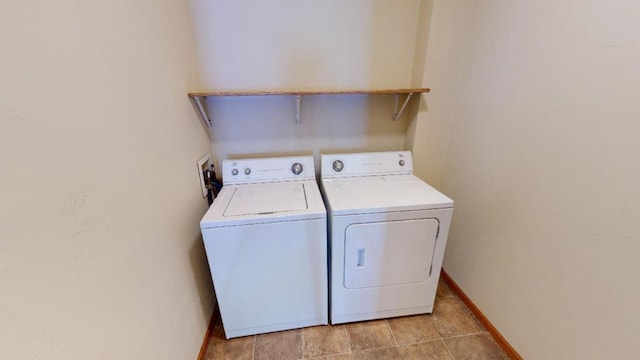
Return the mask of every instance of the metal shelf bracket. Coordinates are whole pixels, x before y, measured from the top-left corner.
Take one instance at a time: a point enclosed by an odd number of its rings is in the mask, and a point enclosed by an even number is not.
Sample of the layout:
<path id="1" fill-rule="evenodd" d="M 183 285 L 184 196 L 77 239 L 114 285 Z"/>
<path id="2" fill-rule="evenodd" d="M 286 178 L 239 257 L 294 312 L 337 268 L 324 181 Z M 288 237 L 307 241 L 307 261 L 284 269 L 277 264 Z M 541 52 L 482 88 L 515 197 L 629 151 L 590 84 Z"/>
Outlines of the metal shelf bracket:
<path id="1" fill-rule="evenodd" d="M 301 125 L 301 94 L 297 94 L 296 97 L 296 116 L 295 123 L 299 125 L 300 123 Z"/>
<path id="2" fill-rule="evenodd" d="M 394 112 L 392 118 L 394 122 L 399 119 L 414 94 L 430 93 L 430 89 L 426 88 L 402 88 L 398 89 L 344 90 L 312 90 L 308 91 L 304 90 L 286 91 L 229 91 L 207 92 L 192 92 L 187 94 L 201 120 L 207 128 L 212 128 L 213 124 L 213 120 L 207 110 L 207 97 L 236 96 L 295 96 L 295 123 L 299 125 L 302 121 L 302 109 L 301 105 L 303 95 L 358 95 L 395 94 L 395 101 Z M 406 94 L 401 106 L 400 106 L 400 96 Z"/>
<path id="3" fill-rule="evenodd" d="M 410 92 L 411 93 L 408 93 L 406 98 L 403 104 L 398 111 L 399 97 L 400 94 L 396 94 L 395 97 L 395 105 L 394 110 L 393 121 L 396 121 L 402 113 L 406 107 L 409 101 L 414 93 Z"/>
<path id="4" fill-rule="evenodd" d="M 205 96 L 192 96 L 190 97 L 194 104 L 201 119 L 207 128 L 211 128 L 213 124 L 212 120 L 209 116 L 205 108 L 206 98 Z"/>

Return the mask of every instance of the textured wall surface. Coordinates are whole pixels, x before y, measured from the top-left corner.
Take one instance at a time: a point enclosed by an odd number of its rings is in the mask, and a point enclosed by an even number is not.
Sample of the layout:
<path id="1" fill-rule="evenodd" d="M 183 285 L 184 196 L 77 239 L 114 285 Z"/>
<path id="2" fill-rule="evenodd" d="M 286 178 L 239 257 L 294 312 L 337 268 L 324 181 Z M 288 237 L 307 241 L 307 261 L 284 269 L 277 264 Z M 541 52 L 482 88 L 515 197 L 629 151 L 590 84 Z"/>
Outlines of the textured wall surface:
<path id="1" fill-rule="evenodd" d="M 198 221 L 205 209 L 195 169 L 196 160 L 212 147 L 215 159 L 269 153 L 413 149 L 416 173 L 457 201 L 445 262 L 445 269 L 526 359 L 571 359 L 634 358 L 640 349 L 635 335 L 640 324 L 635 308 L 640 301 L 638 193 L 640 151 L 637 95 L 640 91 L 640 28 L 636 25 L 640 6 L 636 1 L 542 1 L 532 2 L 455 0 L 266 2 L 193 0 L 190 6 L 173 2 L 121 1 L 91 4 L 68 0 L 34 3 L 5 0 L 0 11 L 0 163 L 0 359 L 194 359 L 211 311 L 211 285 L 199 235 Z M 251 98 L 214 100 L 210 103 L 214 124 L 212 146 L 184 94 L 193 89 L 356 88 L 406 86 L 413 83 L 434 89 L 414 110 L 418 117 L 392 123 L 393 98 L 360 96 L 303 98 L 303 125 L 294 125 L 293 98 Z M 198 83 L 197 66 L 202 70 L 202 83 Z"/>
<path id="2" fill-rule="evenodd" d="M 636 337 L 640 322 L 636 305 L 640 302 L 640 266 L 636 256 L 640 249 L 640 224 L 637 207 L 640 202 L 640 142 L 638 142 L 640 105 L 636 98 L 640 91 L 640 27 L 636 26 L 640 5 L 637 1 L 520 1 L 466 1 L 473 15 L 468 32 L 463 21 L 459 24 L 469 38 L 463 64 L 456 70 L 458 81 L 453 97 L 452 128 L 441 182 L 443 190 L 457 202 L 445 262 L 448 272 L 525 359 L 628 359 L 637 357 L 640 347 Z M 437 1 L 431 21 L 434 25 L 438 7 Z M 427 66 L 425 74 L 439 70 Z"/>
<path id="3" fill-rule="evenodd" d="M 211 312 L 211 286 L 197 224 L 205 209 L 196 168 L 196 160 L 208 150 L 209 142 L 185 94 L 198 85 L 188 4 L 169 1 L 132 1 L 82 2 L 67 0 L 52 2 L 28 2 L 8 0 L 0 5 L 0 164 L 0 359 L 195 359 Z"/>
<path id="4" fill-rule="evenodd" d="M 411 121 L 408 128 L 405 147 L 413 151 L 415 159 L 414 173 L 433 186 L 441 190 L 447 150 L 450 142 L 454 111 L 457 99 L 458 85 L 470 39 L 469 35 L 474 16 L 472 2 L 467 0 L 434 1 L 425 0 L 420 11 L 421 21 L 418 32 L 424 34 L 417 39 L 413 79 L 417 86 L 432 88 L 431 93 L 423 96 L 416 109 L 416 115 L 408 117 Z"/>
<path id="5" fill-rule="evenodd" d="M 238 1 L 192 0 L 192 7 L 204 90 L 327 89 L 357 89 L 407 87 L 411 84 L 420 0 L 401 1 L 382 0 L 330 1 L 316 0 L 300 2 L 288 0 L 265 1 L 253 0 Z M 302 98 L 302 124 L 295 125 L 295 101 L 293 97 L 249 97 L 209 100 L 210 111 L 216 124 L 212 134 L 212 151 L 215 159 L 224 159 L 230 156 L 250 156 L 256 154 L 313 153 L 339 151 L 398 150 L 403 148 L 407 124 L 406 118 L 393 123 L 394 97 L 388 96 L 312 96 Z"/>

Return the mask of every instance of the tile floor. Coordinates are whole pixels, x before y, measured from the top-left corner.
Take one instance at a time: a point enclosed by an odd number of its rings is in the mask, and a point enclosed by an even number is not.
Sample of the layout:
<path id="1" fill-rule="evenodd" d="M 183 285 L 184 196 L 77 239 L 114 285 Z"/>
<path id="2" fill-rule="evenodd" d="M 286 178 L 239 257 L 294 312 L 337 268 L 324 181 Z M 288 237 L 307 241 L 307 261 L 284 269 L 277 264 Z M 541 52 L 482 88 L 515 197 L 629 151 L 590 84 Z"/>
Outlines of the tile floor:
<path id="1" fill-rule="evenodd" d="M 453 292 L 441 281 L 438 290 L 434 312 L 428 315 L 420 315 L 331 326 L 320 326 L 225 340 L 222 326 L 217 321 L 205 355 L 205 360 L 277 360 L 315 359 L 320 360 L 374 360 L 399 359 L 410 360 L 414 359 L 429 360 L 507 360 L 507 356 Z"/>

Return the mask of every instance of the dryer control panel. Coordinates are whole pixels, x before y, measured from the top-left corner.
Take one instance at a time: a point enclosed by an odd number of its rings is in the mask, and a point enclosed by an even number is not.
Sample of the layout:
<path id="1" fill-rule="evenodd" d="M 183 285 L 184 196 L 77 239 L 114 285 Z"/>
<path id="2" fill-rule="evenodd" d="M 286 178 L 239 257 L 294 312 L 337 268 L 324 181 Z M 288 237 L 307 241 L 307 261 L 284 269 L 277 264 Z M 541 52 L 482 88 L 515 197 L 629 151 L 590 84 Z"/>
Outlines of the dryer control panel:
<path id="1" fill-rule="evenodd" d="M 222 176 L 224 185 L 230 185 L 271 182 L 280 181 L 311 180 L 315 179 L 315 170 L 313 156 L 295 156 L 293 157 L 261 158 L 247 159 L 236 159 L 224 160 L 222 164 Z"/>
<path id="2" fill-rule="evenodd" d="M 395 152 L 378 152 L 360 153 L 338 154 L 321 154 L 321 174 L 323 178 L 328 177 L 362 176 L 373 175 L 383 175 L 412 174 L 412 156 L 410 151 L 399 151 Z"/>

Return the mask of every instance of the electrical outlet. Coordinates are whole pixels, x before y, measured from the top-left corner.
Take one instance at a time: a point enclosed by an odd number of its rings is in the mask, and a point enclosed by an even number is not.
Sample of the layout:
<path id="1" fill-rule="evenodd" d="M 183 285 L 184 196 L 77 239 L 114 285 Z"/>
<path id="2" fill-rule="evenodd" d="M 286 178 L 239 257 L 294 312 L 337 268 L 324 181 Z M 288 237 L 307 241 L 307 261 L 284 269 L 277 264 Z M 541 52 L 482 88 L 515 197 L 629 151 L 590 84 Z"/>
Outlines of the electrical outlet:
<path id="1" fill-rule="evenodd" d="M 209 154 L 208 153 L 204 155 L 199 159 L 197 164 L 199 177 L 203 196 L 203 198 L 207 198 L 207 190 L 203 173 L 206 170 L 210 169 L 211 162 L 211 158 Z"/>

